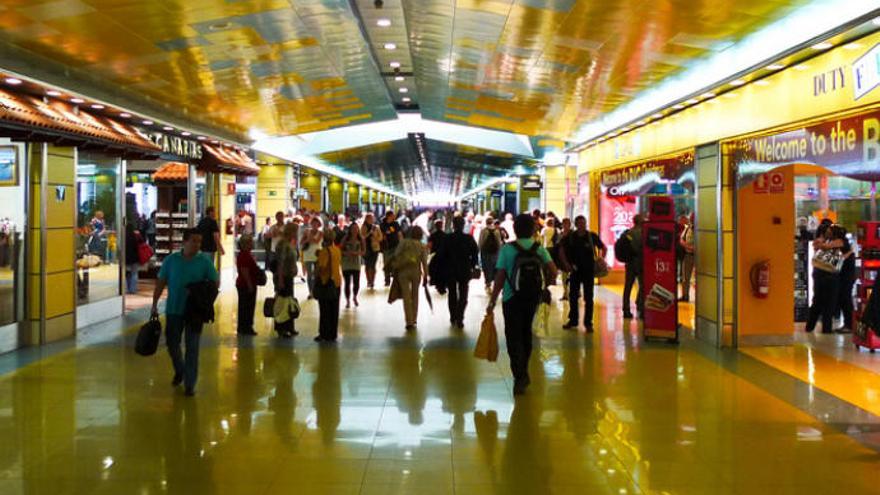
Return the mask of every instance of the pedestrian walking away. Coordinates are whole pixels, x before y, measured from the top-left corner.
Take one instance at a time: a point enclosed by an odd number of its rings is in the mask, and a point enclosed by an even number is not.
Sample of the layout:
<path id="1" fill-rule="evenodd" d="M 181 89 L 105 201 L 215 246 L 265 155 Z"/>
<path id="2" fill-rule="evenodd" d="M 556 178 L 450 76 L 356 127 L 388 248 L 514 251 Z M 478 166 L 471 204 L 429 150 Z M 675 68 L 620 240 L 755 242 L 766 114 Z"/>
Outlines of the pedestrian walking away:
<path id="1" fill-rule="evenodd" d="M 631 309 L 631 295 L 634 284 L 638 280 L 638 291 L 636 297 L 636 305 L 638 316 L 642 318 L 644 307 L 643 254 L 643 232 L 644 217 L 636 214 L 633 218 L 634 226 L 625 231 L 615 243 L 615 256 L 618 261 L 625 264 L 625 281 L 622 299 L 624 318 L 634 318 Z"/>
<path id="2" fill-rule="evenodd" d="M 205 215 L 199 222 L 196 228 L 200 233 L 201 237 L 201 243 L 200 250 L 208 255 L 216 267 L 219 262 L 217 254 L 221 256 L 225 255 L 225 250 L 221 243 L 219 227 L 216 218 L 216 209 L 212 206 L 208 206 L 205 211 Z"/>
<path id="3" fill-rule="evenodd" d="M 391 270 L 389 266 L 389 261 L 392 257 L 400 241 L 403 238 L 402 233 L 401 226 L 396 220 L 394 211 L 388 211 L 380 226 L 380 228 L 383 238 L 382 248 L 385 280 L 385 286 L 389 288 L 391 281 Z"/>
<path id="4" fill-rule="evenodd" d="M 513 227 L 517 240 L 503 246 L 500 251 L 496 268 L 496 277 L 487 310 L 490 314 L 494 310 L 499 294 L 503 292 L 502 305 L 505 336 L 511 369 L 514 379 L 513 394 L 519 395 L 523 394 L 530 382 L 528 366 L 532 350 L 532 324 L 536 310 L 546 286 L 546 280 L 555 279 L 557 270 L 547 250 L 534 241 L 535 222 L 529 214 L 524 214 L 517 216 Z"/>
<path id="5" fill-rule="evenodd" d="M 315 340 L 316 342 L 327 343 L 336 342 L 338 334 L 339 307 L 340 297 L 340 288 L 342 284 L 341 260 L 342 256 L 340 249 L 335 243 L 335 231 L 329 228 L 323 235 L 323 245 L 317 254 L 315 290 L 315 296 L 319 305 L 319 333 Z"/>
<path id="6" fill-rule="evenodd" d="M 193 396 L 198 373 L 199 345 L 203 322 L 198 315 L 187 314 L 188 307 L 195 307 L 197 302 L 188 294 L 194 284 L 206 282 L 214 285 L 215 297 L 219 275 L 212 261 L 205 253 L 199 253 L 203 239 L 198 229 L 186 229 L 183 235 L 183 248 L 165 258 L 159 271 L 153 296 L 151 316 L 158 316 L 158 301 L 167 286 L 168 294 L 165 307 L 166 319 L 166 342 L 174 370 L 173 387 L 184 383 L 186 396 Z M 185 355 L 181 350 L 181 338 L 185 341 Z"/>
<path id="7" fill-rule="evenodd" d="M 257 294 L 257 286 L 265 284 L 266 275 L 264 271 L 259 268 L 252 253 L 253 245 L 253 237 L 249 234 L 243 234 L 239 240 L 239 251 L 236 257 L 236 267 L 237 271 L 236 288 L 238 296 L 237 333 L 241 335 L 256 335 L 253 325 Z"/>
<path id="8" fill-rule="evenodd" d="M 419 292 L 419 283 L 427 285 L 428 277 L 427 254 L 426 250 L 422 243 L 423 233 L 422 229 L 414 225 L 410 230 L 407 237 L 400 242 L 389 260 L 391 269 L 401 288 L 401 296 L 403 300 L 406 329 L 411 331 L 416 328 L 418 316 Z"/>
<path id="9" fill-rule="evenodd" d="M 465 226 L 465 218 L 457 215 L 453 220 L 453 232 L 444 239 L 438 251 L 437 256 L 439 266 L 447 285 L 448 295 L 448 304 L 451 325 L 463 330 L 464 324 L 464 314 L 467 306 L 470 282 L 479 262 L 479 252 L 478 247 L 472 236 L 464 232 Z"/>

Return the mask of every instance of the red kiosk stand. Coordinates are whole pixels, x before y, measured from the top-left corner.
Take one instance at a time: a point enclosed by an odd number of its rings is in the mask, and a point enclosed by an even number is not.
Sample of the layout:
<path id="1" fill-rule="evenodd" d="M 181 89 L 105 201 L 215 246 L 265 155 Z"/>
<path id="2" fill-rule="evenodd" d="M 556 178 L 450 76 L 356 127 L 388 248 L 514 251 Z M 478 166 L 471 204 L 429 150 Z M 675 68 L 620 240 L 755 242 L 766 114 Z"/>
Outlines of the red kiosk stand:
<path id="1" fill-rule="evenodd" d="M 876 221 L 859 222 L 857 228 L 857 234 L 860 250 L 861 267 L 857 283 L 857 293 L 854 322 L 853 342 L 856 348 L 867 347 L 872 353 L 880 347 L 880 337 L 874 332 L 877 330 L 861 324 L 862 315 L 866 308 L 870 295 L 873 290 L 880 271 L 880 222 Z"/>
<path id="2" fill-rule="evenodd" d="M 644 286 L 639 289 L 644 291 L 644 326 L 643 333 L 645 340 L 655 338 L 678 342 L 677 269 L 676 247 L 677 243 L 675 220 L 675 206 L 672 198 L 667 196 L 653 196 L 648 198 L 648 218 L 643 227 L 644 250 L 643 255 L 643 274 Z"/>

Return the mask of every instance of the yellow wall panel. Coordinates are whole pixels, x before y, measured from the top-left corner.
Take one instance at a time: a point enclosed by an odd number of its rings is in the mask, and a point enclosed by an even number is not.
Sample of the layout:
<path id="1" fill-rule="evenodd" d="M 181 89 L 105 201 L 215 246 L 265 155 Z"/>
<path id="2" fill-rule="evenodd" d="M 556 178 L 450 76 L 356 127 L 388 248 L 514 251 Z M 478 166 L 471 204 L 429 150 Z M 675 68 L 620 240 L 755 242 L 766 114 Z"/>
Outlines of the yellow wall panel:
<path id="1" fill-rule="evenodd" d="M 712 188 L 708 190 L 701 189 L 697 195 L 697 213 L 696 218 L 698 229 L 705 230 L 712 230 L 717 228 L 717 196 Z"/>
<path id="2" fill-rule="evenodd" d="M 697 302 L 696 307 L 697 315 L 711 321 L 717 321 L 718 317 L 717 298 L 717 286 L 718 282 L 716 277 L 708 275 L 697 274 L 696 282 Z"/>
<path id="3" fill-rule="evenodd" d="M 724 277 L 734 277 L 734 270 L 735 252 L 734 250 L 735 236 L 734 232 L 723 232 L 723 250 L 724 256 L 723 265 Z"/>
<path id="4" fill-rule="evenodd" d="M 71 185 L 75 184 L 75 178 L 76 168 L 73 153 L 68 153 L 67 150 L 73 151 L 73 148 L 66 149 L 61 149 L 50 146 L 50 151 L 47 158 L 48 166 L 48 183 L 51 184 Z"/>
<path id="5" fill-rule="evenodd" d="M 696 268 L 697 272 L 706 274 L 717 275 L 717 237 L 714 232 L 702 231 L 695 231 L 696 236 L 695 240 L 696 248 Z"/>
<path id="6" fill-rule="evenodd" d="M 46 291 L 46 318 L 53 318 L 74 311 L 74 291 L 75 283 L 74 270 L 47 275 L 47 287 L 52 289 Z"/>
<path id="7" fill-rule="evenodd" d="M 40 252 L 40 229 L 31 229 L 28 231 L 27 248 L 30 255 L 30 259 L 27 273 L 36 275 L 40 273 L 40 265 L 41 261 Z"/>
<path id="8" fill-rule="evenodd" d="M 734 306 L 735 302 L 735 281 L 731 278 L 724 279 L 723 285 L 724 289 L 723 299 L 724 303 L 723 312 L 723 322 L 726 324 L 732 324 L 734 320 L 735 308 Z"/>
<path id="9" fill-rule="evenodd" d="M 29 304 L 28 305 L 30 309 L 29 311 L 30 319 L 35 320 L 40 320 L 40 305 L 41 295 L 40 297 L 41 277 L 39 274 L 31 274 L 28 278 L 28 292 L 30 296 Z"/>
<path id="10" fill-rule="evenodd" d="M 73 269 L 75 256 L 74 249 L 74 233 L 73 229 L 49 229 L 47 232 L 47 240 L 46 271 L 49 273 L 64 271 Z"/>

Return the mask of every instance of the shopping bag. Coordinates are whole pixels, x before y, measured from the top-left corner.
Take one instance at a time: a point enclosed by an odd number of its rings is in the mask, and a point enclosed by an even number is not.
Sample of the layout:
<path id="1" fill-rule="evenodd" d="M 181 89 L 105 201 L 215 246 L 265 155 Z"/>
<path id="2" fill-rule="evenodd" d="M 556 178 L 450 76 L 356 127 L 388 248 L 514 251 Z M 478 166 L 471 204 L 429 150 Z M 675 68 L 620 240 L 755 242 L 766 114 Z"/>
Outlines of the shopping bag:
<path id="1" fill-rule="evenodd" d="M 392 283 L 389 290 L 388 301 L 389 305 L 393 303 L 399 299 L 402 299 L 402 288 L 400 282 L 396 276 L 392 278 Z"/>
<path id="2" fill-rule="evenodd" d="M 475 347 L 474 356 L 479 359 L 485 359 L 491 362 L 496 362 L 499 350 L 497 332 L 494 321 L 494 314 L 488 312 L 482 321 L 480 333 Z"/>
<path id="3" fill-rule="evenodd" d="M 274 313 L 275 297 L 268 297 L 264 300 L 263 309 L 263 313 L 264 317 L 269 318 L 274 318 Z"/>
<path id="4" fill-rule="evenodd" d="M 549 317 L 550 305 L 542 301 L 537 307 L 533 321 L 532 328 L 534 335 L 547 336 L 549 333 Z"/>
<path id="5" fill-rule="evenodd" d="M 152 316 L 149 321 L 142 326 L 138 333 L 135 344 L 135 352 L 140 355 L 145 356 L 150 356 L 156 353 L 161 335 L 162 328 L 161 323 L 157 316 Z"/>

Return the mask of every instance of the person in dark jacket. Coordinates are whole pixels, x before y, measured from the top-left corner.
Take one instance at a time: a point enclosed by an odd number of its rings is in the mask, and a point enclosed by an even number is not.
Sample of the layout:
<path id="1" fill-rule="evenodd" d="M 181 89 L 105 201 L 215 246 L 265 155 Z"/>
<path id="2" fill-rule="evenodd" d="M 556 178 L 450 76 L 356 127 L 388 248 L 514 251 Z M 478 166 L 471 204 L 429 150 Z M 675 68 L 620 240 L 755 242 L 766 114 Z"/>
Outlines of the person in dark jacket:
<path id="1" fill-rule="evenodd" d="M 642 318 L 644 310 L 644 291 L 643 287 L 644 283 L 643 270 L 643 230 L 644 216 L 636 214 L 633 218 L 634 226 L 621 234 L 628 237 L 632 248 L 633 256 L 625 265 L 625 280 L 623 292 L 623 317 L 627 319 L 633 318 L 630 305 L 632 289 L 637 280 L 638 283 L 638 291 L 636 297 L 636 307 L 639 318 Z"/>
<path id="2" fill-rule="evenodd" d="M 809 309 L 805 332 L 813 332 L 821 317 L 823 333 L 833 333 L 832 323 L 835 312 L 838 308 L 838 298 L 840 290 L 840 272 L 826 271 L 814 265 L 812 274 L 814 286 L 813 297 Z M 830 251 L 839 253 L 844 247 L 843 239 L 836 235 L 830 221 L 823 220 L 816 232 L 816 237 L 813 241 L 813 248 L 818 251 Z"/>
<path id="3" fill-rule="evenodd" d="M 567 329 L 576 329 L 579 324 L 579 313 L 578 308 L 581 287 L 584 292 L 584 325 L 588 333 L 593 333 L 594 280 L 595 276 L 595 259 L 596 255 L 606 256 L 606 248 L 597 234 L 587 229 L 587 220 L 582 214 L 575 218 L 575 230 L 564 239 L 560 255 L 560 259 L 565 271 L 569 272 L 569 306 L 568 321 L 562 328 Z"/>
<path id="4" fill-rule="evenodd" d="M 843 244 L 841 248 L 841 252 L 844 258 L 839 277 L 838 312 L 843 314 L 843 326 L 836 331 L 839 333 L 851 333 L 853 328 L 853 313 L 854 309 L 853 300 L 853 288 L 857 278 L 855 258 L 855 254 L 844 227 L 837 225 L 831 226 L 832 232 L 832 237 L 841 240 Z"/>
<path id="5" fill-rule="evenodd" d="M 427 240 L 427 247 L 429 252 L 432 256 L 428 265 L 428 273 L 430 278 L 430 282 L 437 290 L 441 295 L 446 294 L 447 286 L 446 275 L 442 269 L 441 264 L 442 259 L 438 256 L 438 252 L 448 234 L 443 229 L 443 220 L 437 220 L 433 222 L 434 229 Z"/>
<path id="6" fill-rule="evenodd" d="M 479 251 L 476 242 L 472 236 L 464 233 L 465 219 L 461 216 L 456 216 L 453 220 L 453 232 L 444 239 L 437 254 L 441 273 L 447 284 L 448 294 L 448 303 L 451 325 L 463 328 L 464 313 L 467 305 L 469 283 L 479 262 Z"/>
<path id="7" fill-rule="evenodd" d="M 211 282 L 216 286 L 219 280 L 219 275 L 211 259 L 205 254 L 199 252 L 203 239 L 198 229 L 186 229 L 183 235 L 183 249 L 168 256 L 164 259 L 158 275 L 152 303 L 151 316 L 158 316 L 158 302 L 167 285 L 168 295 L 165 306 L 166 320 L 166 342 L 175 373 L 171 386 L 185 385 L 185 395 L 193 396 L 198 372 L 199 342 L 203 323 L 186 317 L 190 284 L 202 282 Z M 181 338 L 185 336 L 186 352 L 185 357 L 181 351 Z"/>
<path id="8" fill-rule="evenodd" d="M 199 222 L 196 228 L 200 232 L 202 241 L 201 242 L 200 250 L 209 256 L 215 265 L 218 263 L 217 252 L 222 256 L 226 254 L 221 242 L 219 226 L 216 219 L 216 211 L 214 207 L 210 206 L 205 209 L 205 215 Z"/>

